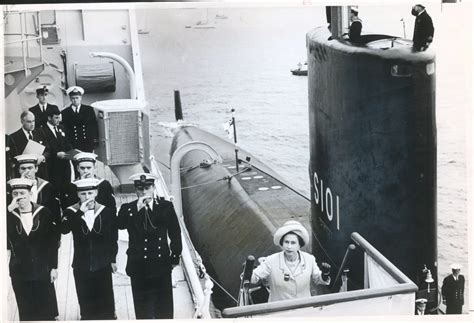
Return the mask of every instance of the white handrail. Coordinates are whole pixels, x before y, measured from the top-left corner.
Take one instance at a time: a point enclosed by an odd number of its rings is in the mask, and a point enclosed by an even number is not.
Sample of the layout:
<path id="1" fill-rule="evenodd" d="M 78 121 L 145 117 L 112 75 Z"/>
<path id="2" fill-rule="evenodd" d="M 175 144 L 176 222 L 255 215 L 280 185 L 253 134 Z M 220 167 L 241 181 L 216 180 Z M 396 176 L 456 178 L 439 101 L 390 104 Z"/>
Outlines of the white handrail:
<path id="1" fill-rule="evenodd" d="M 132 100 L 138 99 L 137 96 L 137 92 L 135 74 L 132 68 L 128 62 L 122 57 L 116 54 L 105 52 L 92 52 L 88 54 L 92 57 L 110 58 L 111 59 L 117 62 L 121 65 L 123 66 L 127 73 L 128 77 L 130 81 L 130 95 Z"/>

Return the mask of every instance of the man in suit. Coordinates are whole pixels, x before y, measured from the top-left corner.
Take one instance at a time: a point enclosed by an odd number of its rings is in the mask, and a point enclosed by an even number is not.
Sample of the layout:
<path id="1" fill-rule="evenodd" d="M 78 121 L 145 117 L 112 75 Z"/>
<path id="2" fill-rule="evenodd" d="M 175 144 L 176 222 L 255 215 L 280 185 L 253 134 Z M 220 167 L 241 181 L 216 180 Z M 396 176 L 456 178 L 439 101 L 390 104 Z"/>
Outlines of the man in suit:
<path id="1" fill-rule="evenodd" d="M 8 182 L 13 199 L 7 206 L 7 247 L 10 258 L 9 269 L 11 280 L 17 304 L 20 321 L 54 320 L 58 314 L 57 301 L 53 282 L 57 279 L 57 268 L 58 256 L 55 236 L 57 229 L 50 211 L 46 208 L 31 201 L 33 182 L 26 178 L 15 178 Z"/>
<path id="2" fill-rule="evenodd" d="M 460 274 L 461 266 L 460 264 L 451 264 L 452 274 L 444 278 L 442 288 L 443 303 L 447 306 L 446 309 L 446 314 L 462 314 L 462 307 L 464 303 L 464 289 L 465 281 L 464 276 Z"/>
<path id="3" fill-rule="evenodd" d="M 138 199 L 129 203 L 123 204 L 118 214 L 118 223 L 119 229 L 127 229 L 129 236 L 129 246 L 127 252 L 128 257 L 126 271 L 130 277 L 136 317 L 138 319 L 173 319 L 173 298 L 171 276 L 172 268 L 179 264 L 179 259 L 182 249 L 181 232 L 175 211 L 171 202 L 154 198 L 155 184 L 156 177 L 150 174 L 140 173 L 129 177 L 134 183 Z"/>
<path id="4" fill-rule="evenodd" d="M 429 46 L 433 40 L 434 30 L 433 22 L 431 18 L 426 11 L 425 7 L 419 4 L 413 6 L 411 11 L 412 15 L 416 17 L 415 22 L 413 40 L 413 51 L 425 51 Z"/>
<path id="5" fill-rule="evenodd" d="M 27 110 L 22 112 L 20 116 L 22 127 L 15 132 L 9 135 L 8 141 L 8 146 L 10 150 L 10 156 L 13 157 L 23 154 L 29 140 L 37 142 L 46 147 L 42 155 L 38 157 L 38 162 L 39 166 L 38 175 L 42 178 L 47 180 L 48 178 L 47 168 L 45 162 L 49 152 L 49 147 L 44 137 L 44 134 L 41 128 L 35 128 L 35 117 L 33 113 Z"/>
<path id="6" fill-rule="evenodd" d="M 106 206 L 112 210 L 114 215 L 117 212 L 116 203 L 112 186 L 111 186 L 110 182 L 105 179 L 100 178 L 95 174 L 96 168 L 95 168 L 97 154 L 82 152 L 74 156 L 74 161 L 75 161 L 78 174 L 77 180 L 81 179 L 94 178 L 98 180 L 98 192 L 96 197 L 96 201 L 101 204 Z M 76 189 L 76 185 L 73 183 L 69 183 L 64 195 L 63 204 L 63 209 L 78 202 L 79 200 Z"/>
<path id="7" fill-rule="evenodd" d="M 60 125 L 61 117 L 61 112 L 57 106 L 50 106 L 47 111 L 48 121 L 42 128 L 46 141 L 49 147 L 49 156 L 46 161 L 50 182 L 57 187 L 58 193 L 62 196 L 71 180 L 71 167 L 70 162 L 66 153 L 73 148 L 67 140 L 63 126 Z"/>
<path id="8" fill-rule="evenodd" d="M 98 133 L 98 125 L 94 109 L 90 106 L 82 104 L 82 96 L 85 92 L 81 87 L 73 86 L 66 91 L 71 101 L 71 105 L 62 111 L 62 122 L 66 131 L 66 136 L 68 140 L 74 148 L 84 152 L 93 152 L 94 148 L 97 147 L 99 138 Z"/>
<path id="9" fill-rule="evenodd" d="M 46 125 L 48 119 L 47 110 L 52 107 L 58 107 L 55 105 L 50 104 L 47 102 L 47 98 L 49 91 L 48 87 L 43 85 L 36 89 L 36 96 L 38 100 L 38 104 L 28 109 L 35 115 L 36 127 L 38 128 L 42 127 Z"/>

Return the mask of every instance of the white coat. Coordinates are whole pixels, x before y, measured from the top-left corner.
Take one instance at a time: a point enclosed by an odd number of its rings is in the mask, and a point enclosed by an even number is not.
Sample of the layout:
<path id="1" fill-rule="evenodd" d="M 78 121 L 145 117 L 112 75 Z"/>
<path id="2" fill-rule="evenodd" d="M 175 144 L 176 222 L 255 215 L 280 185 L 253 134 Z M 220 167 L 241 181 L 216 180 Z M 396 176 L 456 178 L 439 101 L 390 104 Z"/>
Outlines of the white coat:
<path id="1" fill-rule="evenodd" d="M 260 280 L 268 285 L 270 289 L 269 302 L 296 298 L 307 297 L 311 296 L 310 290 L 311 280 L 320 285 L 330 285 L 330 279 L 324 281 L 321 275 L 321 271 L 317 264 L 314 256 L 302 251 L 298 251 L 301 261 L 292 273 L 286 264 L 283 251 L 271 255 L 253 271 L 252 279 L 252 283 L 256 283 Z M 290 277 L 288 281 L 284 280 L 285 274 Z"/>

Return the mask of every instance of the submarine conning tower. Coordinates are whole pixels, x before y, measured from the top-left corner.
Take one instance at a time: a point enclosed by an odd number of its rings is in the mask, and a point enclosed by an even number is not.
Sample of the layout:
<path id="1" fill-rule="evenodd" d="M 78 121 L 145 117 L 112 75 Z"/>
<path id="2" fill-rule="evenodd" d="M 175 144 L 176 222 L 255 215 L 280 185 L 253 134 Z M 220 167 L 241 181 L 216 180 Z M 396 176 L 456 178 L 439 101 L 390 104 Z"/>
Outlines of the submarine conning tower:
<path id="1" fill-rule="evenodd" d="M 388 259 L 419 286 L 419 297 L 427 298 L 432 308 L 436 306 L 437 298 L 436 139 L 435 104 L 435 55 L 433 51 L 412 52 L 411 41 L 384 35 L 362 35 L 361 42 L 356 45 L 342 39 L 331 39 L 329 29 L 321 27 L 310 31 L 307 36 L 310 145 L 311 218 L 313 231 L 318 239 L 313 241 L 313 251 L 318 258 L 331 257 L 330 261 L 337 266 L 333 272 L 334 276 L 343 259 L 352 232 L 359 232 Z M 349 257 L 347 264 L 350 289 L 364 288 L 364 257 Z M 431 292 L 426 295 L 428 272 L 424 267 L 431 271 L 434 282 L 430 283 Z"/>

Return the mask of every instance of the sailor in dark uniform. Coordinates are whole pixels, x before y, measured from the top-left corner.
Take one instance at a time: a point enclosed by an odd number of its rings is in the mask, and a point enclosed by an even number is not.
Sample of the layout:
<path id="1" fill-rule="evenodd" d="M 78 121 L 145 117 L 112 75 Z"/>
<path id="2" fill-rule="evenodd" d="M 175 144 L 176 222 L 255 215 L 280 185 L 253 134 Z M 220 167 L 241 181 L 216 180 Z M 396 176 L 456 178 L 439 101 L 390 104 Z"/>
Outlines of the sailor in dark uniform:
<path id="1" fill-rule="evenodd" d="M 112 210 L 115 215 L 116 213 L 116 203 L 112 186 L 106 179 L 100 178 L 95 174 L 96 155 L 93 153 L 87 153 L 83 152 L 75 155 L 74 160 L 76 164 L 76 168 L 79 175 L 75 180 L 81 179 L 94 178 L 98 180 L 98 193 L 96 197 L 96 201 L 101 204 L 106 206 Z M 72 184 L 69 184 L 64 197 L 63 205 L 66 207 L 76 203 L 79 201 L 76 191 L 76 186 Z"/>
<path id="2" fill-rule="evenodd" d="M 58 256 L 55 238 L 58 229 L 54 222 L 51 213 L 47 208 L 31 202 L 31 194 L 32 181 L 25 178 L 15 178 L 8 182 L 11 190 L 12 200 L 7 208 L 7 243 L 8 253 L 10 257 L 9 268 L 13 290 L 14 290 L 19 313 L 19 319 L 23 321 L 46 320 L 54 320 L 58 313 L 56 296 L 53 282 L 57 277 L 57 266 Z"/>
<path id="3" fill-rule="evenodd" d="M 117 271 L 116 261 L 118 233 L 116 215 L 111 209 L 94 201 L 97 193 L 98 180 L 93 178 L 79 180 L 73 183 L 77 186 L 77 192 L 79 199 L 78 203 L 66 209 L 61 226 L 61 230 L 64 235 L 72 231 L 74 243 L 74 255 L 72 264 L 77 294 L 80 307 L 81 320 L 116 319 L 115 312 L 112 278 L 112 273 Z"/>
<path id="4" fill-rule="evenodd" d="M 442 288 L 443 303 L 446 304 L 446 314 L 462 314 L 462 307 L 464 303 L 464 289 L 465 281 L 464 276 L 460 274 L 461 266 L 460 264 L 451 264 L 452 274 L 444 278 Z"/>
<path id="5" fill-rule="evenodd" d="M 58 192 L 62 195 L 64 192 L 67 183 L 70 183 L 71 179 L 71 165 L 66 152 L 70 151 L 72 147 L 66 137 L 64 127 L 60 125 L 61 115 L 59 108 L 55 106 L 49 107 L 47 112 L 48 118 L 46 125 L 42 126 L 45 139 L 48 144 L 50 150 L 47 160 L 46 160 L 50 182 L 56 186 Z"/>
<path id="6" fill-rule="evenodd" d="M 119 229 L 127 229 L 129 236 L 129 246 L 127 252 L 128 257 L 126 271 L 131 278 L 131 282 L 136 318 L 141 319 L 173 319 L 173 298 L 171 276 L 172 268 L 178 264 L 180 255 L 182 250 L 181 233 L 177 217 L 171 202 L 154 198 L 155 182 L 157 178 L 150 174 L 140 173 L 134 175 L 130 178 L 134 183 L 138 199 L 132 202 L 123 204 L 118 215 Z"/>
<path id="7" fill-rule="evenodd" d="M 61 219 L 61 214 L 58 196 L 55 187 L 49 182 L 37 176 L 38 167 L 37 164 L 37 155 L 29 154 L 21 155 L 15 157 L 20 177 L 28 179 L 32 181 L 33 185 L 31 189 L 31 202 L 46 207 L 51 212 L 51 216 L 54 224 L 59 226 Z M 59 247 L 60 234 L 58 230 L 57 232 L 56 239 Z M 12 197 L 7 194 L 7 203 L 11 203 Z"/>
<path id="8" fill-rule="evenodd" d="M 361 33 L 362 29 L 362 21 L 358 16 L 358 8 L 354 6 L 353 5 L 350 9 L 350 14 L 351 12 L 350 18 L 351 24 L 350 26 L 348 36 L 349 34 L 349 39 L 351 42 L 356 43 L 360 42 Z"/>
<path id="9" fill-rule="evenodd" d="M 426 11 L 425 7 L 419 4 L 413 6 L 411 11 L 412 15 L 416 17 L 415 22 L 413 38 L 413 51 L 423 51 L 427 49 L 433 40 L 434 32 L 434 28 L 433 23 L 431 18 Z"/>
<path id="10" fill-rule="evenodd" d="M 67 137 L 73 148 L 77 149 L 84 152 L 92 152 L 98 143 L 98 125 L 94 109 L 90 106 L 81 104 L 84 91 L 81 87 L 73 86 L 66 91 L 69 96 L 72 103 L 69 107 L 65 108 L 62 112 L 62 122 L 65 128 Z"/>
<path id="11" fill-rule="evenodd" d="M 8 140 L 8 146 L 10 150 L 10 156 L 13 157 L 23 154 L 29 140 L 34 141 L 46 147 L 38 160 L 39 166 L 38 175 L 42 178 L 48 180 L 47 168 L 45 164 L 44 164 L 49 153 L 49 147 L 44 137 L 44 134 L 41 128 L 35 127 L 35 117 L 33 113 L 29 111 L 23 111 L 20 116 L 22 127 L 15 132 L 9 135 Z"/>
<path id="12" fill-rule="evenodd" d="M 38 104 L 28 109 L 35 115 L 36 128 L 39 128 L 45 126 L 48 119 L 47 110 L 52 107 L 58 107 L 55 105 L 50 104 L 47 102 L 47 98 L 49 91 L 48 87 L 43 85 L 36 89 L 36 96 L 38 100 Z"/>

